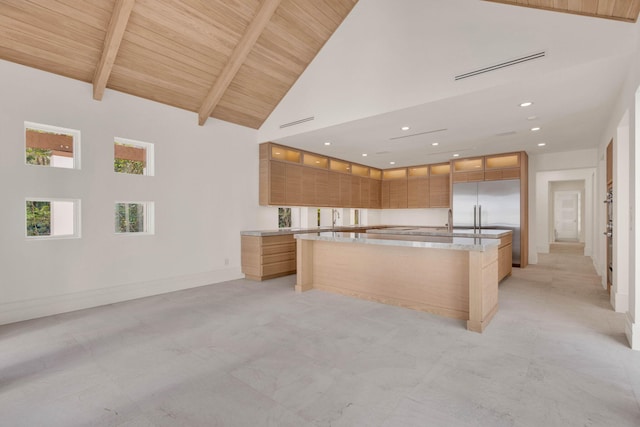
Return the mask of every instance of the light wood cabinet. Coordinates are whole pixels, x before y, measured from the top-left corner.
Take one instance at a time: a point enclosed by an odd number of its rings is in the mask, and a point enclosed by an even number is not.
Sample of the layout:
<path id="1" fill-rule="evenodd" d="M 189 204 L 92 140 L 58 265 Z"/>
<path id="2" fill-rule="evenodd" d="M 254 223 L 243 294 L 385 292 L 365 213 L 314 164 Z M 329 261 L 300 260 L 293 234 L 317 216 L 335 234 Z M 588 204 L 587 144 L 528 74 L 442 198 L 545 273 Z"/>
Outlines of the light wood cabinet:
<path id="1" fill-rule="evenodd" d="M 426 208 L 430 207 L 429 186 L 429 167 L 427 166 L 408 167 L 407 198 L 407 208 Z"/>
<path id="2" fill-rule="evenodd" d="M 383 209 L 385 206 L 385 195 L 387 183 L 388 183 L 388 208 L 394 209 L 407 208 L 408 204 L 407 183 L 407 168 L 397 168 L 395 169 L 384 170 L 382 175 L 383 179 Z"/>
<path id="3" fill-rule="evenodd" d="M 299 206 L 304 204 L 303 201 L 303 168 L 301 165 L 293 164 L 285 164 L 285 205 L 294 206 Z"/>
<path id="4" fill-rule="evenodd" d="M 371 208 L 370 191 L 371 190 L 370 179 L 368 178 L 360 178 L 361 186 L 360 184 L 361 200 L 361 204 L 356 207 L 365 208 Z"/>
<path id="5" fill-rule="evenodd" d="M 314 170 L 315 176 L 315 203 L 312 204 L 315 206 L 323 207 L 326 206 L 331 206 L 329 203 L 329 171 L 325 170 Z"/>
<path id="6" fill-rule="evenodd" d="M 435 164 L 430 166 L 429 191 L 429 203 L 431 208 L 449 208 L 451 205 L 451 195 L 450 172 L 450 163 L 442 163 L 440 164 Z"/>
<path id="7" fill-rule="evenodd" d="M 362 203 L 361 192 L 361 177 L 351 175 L 351 199 L 350 206 L 356 208 L 361 207 Z"/>
<path id="8" fill-rule="evenodd" d="M 285 187 L 286 177 L 285 164 L 283 163 L 274 162 L 271 166 L 269 176 L 270 177 L 269 184 L 269 192 L 270 196 L 269 201 L 270 204 L 286 204 L 285 193 Z"/>
<path id="9" fill-rule="evenodd" d="M 373 209 L 381 209 L 382 204 L 381 203 L 381 180 L 371 178 L 369 181 L 370 190 L 369 197 L 369 207 Z"/>
<path id="10" fill-rule="evenodd" d="M 498 252 L 498 279 L 499 281 L 512 274 L 512 235 L 509 235 L 500 239 L 500 242 Z"/>
<path id="11" fill-rule="evenodd" d="M 484 180 L 488 181 L 493 180 L 515 179 L 519 179 L 521 174 L 520 164 L 521 154 L 519 153 L 508 153 L 489 156 L 485 156 L 485 169 L 484 173 L 485 175 Z"/>
<path id="12" fill-rule="evenodd" d="M 340 195 L 339 201 L 340 201 L 338 206 L 345 207 L 351 207 L 351 175 L 345 174 L 339 174 L 340 186 L 340 191 L 339 195 Z"/>
<path id="13" fill-rule="evenodd" d="M 329 206 L 334 207 L 340 207 L 340 179 L 341 173 L 330 171 L 328 173 L 328 196 Z"/>
<path id="14" fill-rule="evenodd" d="M 288 235 L 266 236 L 241 236 L 241 265 L 242 271 L 248 279 L 259 281 L 296 273 L 296 244 L 293 233 Z"/>
<path id="15" fill-rule="evenodd" d="M 483 181 L 484 179 L 484 157 L 478 157 L 476 158 L 472 158 L 453 160 L 452 163 L 452 175 L 453 183 Z"/>

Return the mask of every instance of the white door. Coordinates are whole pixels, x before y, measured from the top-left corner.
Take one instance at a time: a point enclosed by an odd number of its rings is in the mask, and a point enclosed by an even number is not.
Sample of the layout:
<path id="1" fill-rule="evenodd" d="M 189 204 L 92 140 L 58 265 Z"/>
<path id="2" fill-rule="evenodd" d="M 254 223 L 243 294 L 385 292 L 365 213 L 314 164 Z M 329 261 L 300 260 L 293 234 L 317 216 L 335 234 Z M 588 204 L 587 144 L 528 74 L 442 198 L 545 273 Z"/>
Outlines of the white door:
<path id="1" fill-rule="evenodd" d="M 580 225 L 580 192 L 576 191 L 556 191 L 554 194 L 554 227 L 555 241 L 579 241 Z"/>

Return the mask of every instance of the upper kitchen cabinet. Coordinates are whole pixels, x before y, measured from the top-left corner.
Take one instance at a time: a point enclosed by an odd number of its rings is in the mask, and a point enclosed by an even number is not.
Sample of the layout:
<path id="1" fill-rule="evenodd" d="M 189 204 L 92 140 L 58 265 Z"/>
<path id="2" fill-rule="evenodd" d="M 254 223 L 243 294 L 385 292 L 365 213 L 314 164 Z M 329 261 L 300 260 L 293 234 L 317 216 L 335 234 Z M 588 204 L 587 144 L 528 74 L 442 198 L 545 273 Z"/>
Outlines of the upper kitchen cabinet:
<path id="1" fill-rule="evenodd" d="M 429 169 L 429 166 L 416 166 L 408 168 L 407 195 L 407 204 L 408 208 L 426 208 L 430 207 Z"/>
<path id="2" fill-rule="evenodd" d="M 519 179 L 521 171 L 520 165 L 521 163 L 521 153 L 509 153 L 505 154 L 495 155 L 485 157 L 485 163 L 484 180 L 488 181 L 490 180 Z"/>
<path id="3" fill-rule="evenodd" d="M 392 209 L 407 208 L 408 206 L 408 195 L 407 168 L 397 168 L 382 171 L 383 182 L 382 183 L 382 206 L 383 208 L 387 207 Z"/>
<path id="4" fill-rule="evenodd" d="M 373 209 L 382 209 L 381 200 L 381 187 L 382 171 L 378 169 L 370 168 L 369 189 L 369 207 Z"/>
<path id="5" fill-rule="evenodd" d="M 484 180 L 484 157 L 478 157 L 476 158 L 472 158 L 452 160 L 451 162 L 452 166 L 452 173 L 453 183 L 465 182 L 482 181 Z"/>
<path id="6" fill-rule="evenodd" d="M 450 208 L 450 179 L 451 169 L 449 163 L 441 163 L 430 165 L 429 188 L 429 204 L 431 208 Z"/>

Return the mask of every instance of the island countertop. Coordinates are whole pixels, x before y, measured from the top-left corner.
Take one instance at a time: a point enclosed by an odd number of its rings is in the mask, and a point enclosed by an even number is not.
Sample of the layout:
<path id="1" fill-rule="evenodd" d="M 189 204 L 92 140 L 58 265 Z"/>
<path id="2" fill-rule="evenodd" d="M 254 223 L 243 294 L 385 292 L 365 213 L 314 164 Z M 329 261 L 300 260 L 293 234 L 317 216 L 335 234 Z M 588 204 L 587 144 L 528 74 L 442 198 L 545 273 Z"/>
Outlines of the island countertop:
<path id="1" fill-rule="evenodd" d="M 513 231 L 508 229 L 483 229 L 475 234 L 473 229 L 453 229 L 453 231 L 449 231 L 445 228 L 429 227 L 394 226 L 387 226 L 382 228 L 371 229 L 367 232 L 371 234 L 407 235 L 414 236 L 446 236 L 450 237 L 487 238 L 499 239 L 513 233 Z"/>
<path id="2" fill-rule="evenodd" d="M 456 250 L 471 251 L 487 251 L 489 248 L 498 247 L 500 241 L 495 238 L 478 238 L 468 237 L 425 235 L 412 235 L 409 240 L 403 239 L 395 239 L 391 236 L 382 234 L 376 235 L 369 233 L 328 232 L 297 234 L 293 237 L 298 240 L 313 240 L 337 242 L 356 243 L 375 245 L 397 246 L 421 248 L 430 248 Z"/>
<path id="3" fill-rule="evenodd" d="M 364 232 L 380 234 L 430 236 L 466 237 L 473 238 L 501 238 L 513 232 L 511 230 L 491 229 L 483 229 L 481 233 L 474 233 L 472 229 L 454 229 L 453 232 L 449 232 L 446 227 L 430 226 L 422 226 L 374 225 L 346 225 L 344 226 L 326 226 L 310 228 L 290 228 L 259 230 L 249 230 L 241 231 L 241 235 L 246 236 L 255 236 L 262 237 L 267 236 L 290 235 L 309 233 L 328 232 Z"/>
<path id="4" fill-rule="evenodd" d="M 249 230 L 241 231 L 240 235 L 247 236 L 256 236 L 261 237 L 268 236 L 287 235 L 296 234 L 341 231 L 351 231 L 366 232 L 364 231 L 389 227 L 385 225 L 362 226 L 360 225 L 348 225 L 346 226 L 326 226 L 310 228 L 287 228 L 263 230 Z"/>

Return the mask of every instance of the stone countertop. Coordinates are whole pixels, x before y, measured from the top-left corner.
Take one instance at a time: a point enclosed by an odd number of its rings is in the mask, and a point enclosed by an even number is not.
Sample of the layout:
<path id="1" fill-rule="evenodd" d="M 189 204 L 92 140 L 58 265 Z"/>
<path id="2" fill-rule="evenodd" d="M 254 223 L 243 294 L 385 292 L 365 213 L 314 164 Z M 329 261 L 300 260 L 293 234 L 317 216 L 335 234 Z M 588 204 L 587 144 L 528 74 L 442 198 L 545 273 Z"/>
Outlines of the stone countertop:
<path id="1" fill-rule="evenodd" d="M 380 229 L 372 229 L 367 233 L 374 234 L 403 235 L 416 236 L 445 236 L 449 237 L 486 238 L 492 238 L 496 239 L 501 238 L 513 233 L 513 230 L 495 229 L 484 229 L 479 233 L 474 233 L 473 229 L 454 229 L 453 232 L 449 232 L 446 228 L 430 227 L 414 227 L 404 226 L 402 227 L 388 227 Z"/>
<path id="2" fill-rule="evenodd" d="M 321 232 L 301 234 L 295 235 L 295 238 L 301 240 L 314 240 L 335 242 L 369 244 L 423 248 L 430 248 L 471 251 L 485 251 L 493 247 L 498 247 L 499 241 L 495 238 L 477 238 L 446 236 L 422 235 L 412 235 L 410 239 L 393 239 L 391 236 L 362 233 L 336 232 Z"/>
<path id="3" fill-rule="evenodd" d="M 364 226 L 354 225 L 350 226 L 327 226 L 311 228 L 287 228 L 267 230 L 253 230 L 241 231 L 241 235 L 246 236 L 259 236 L 257 237 L 297 234 L 342 231 L 350 231 L 352 230 L 364 232 L 370 230 L 388 227 L 384 225 Z"/>

